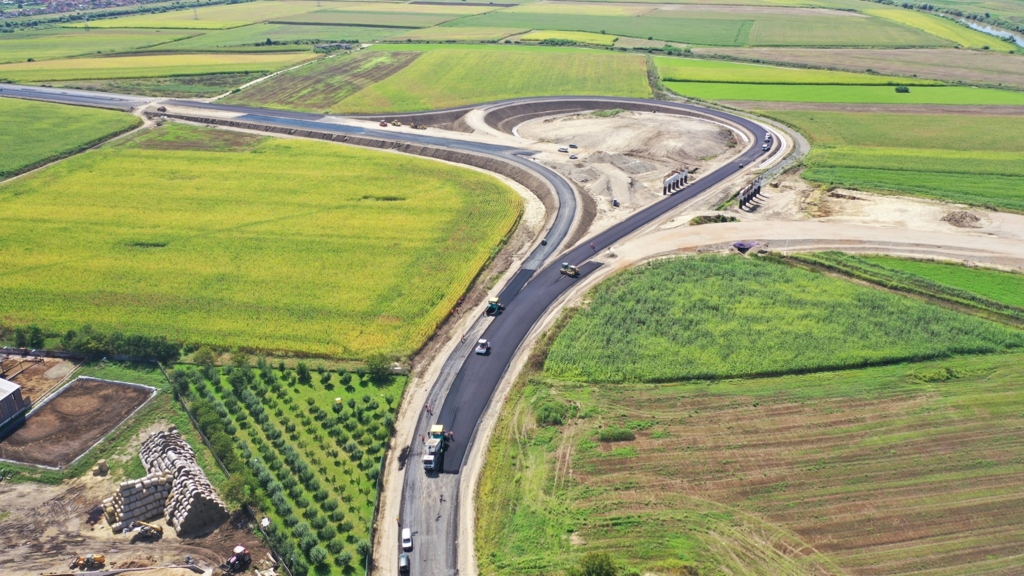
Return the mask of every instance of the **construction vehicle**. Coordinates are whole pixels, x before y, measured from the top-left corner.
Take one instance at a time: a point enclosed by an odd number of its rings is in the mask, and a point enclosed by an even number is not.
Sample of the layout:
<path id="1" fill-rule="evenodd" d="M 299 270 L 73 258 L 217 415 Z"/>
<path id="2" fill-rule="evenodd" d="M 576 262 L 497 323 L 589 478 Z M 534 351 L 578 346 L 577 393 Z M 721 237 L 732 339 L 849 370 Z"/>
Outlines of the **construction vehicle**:
<path id="1" fill-rule="evenodd" d="M 499 297 L 493 297 L 489 298 L 487 307 L 485 310 L 485 316 L 496 316 L 502 313 L 505 307 L 500 302 Z"/>
<path id="2" fill-rule="evenodd" d="M 491 351 L 491 346 L 488 340 L 484 339 L 479 339 L 474 351 L 478 355 L 489 355 Z"/>
<path id="3" fill-rule="evenodd" d="M 98 554 L 91 554 L 86 556 L 79 556 L 73 561 L 69 567 L 71 569 L 77 569 L 90 570 L 102 567 L 105 563 L 105 556 Z"/>
<path id="4" fill-rule="evenodd" d="M 242 545 L 238 545 L 233 550 L 233 555 L 227 560 L 222 568 L 226 570 L 230 573 L 242 572 L 248 569 L 251 564 L 251 556 L 249 551 Z"/>
<path id="5" fill-rule="evenodd" d="M 441 457 L 447 446 L 447 441 L 448 437 L 442 424 L 436 424 L 431 427 L 428 439 L 426 440 L 424 453 L 422 459 L 423 465 L 425 470 L 430 471 L 435 470 Z"/>
<path id="6" fill-rule="evenodd" d="M 398 127 L 402 126 L 402 123 L 396 119 L 397 120 L 393 120 L 391 123 L 392 126 Z"/>
<path id="7" fill-rule="evenodd" d="M 163 529 L 161 525 L 138 521 L 134 521 L 130 526 L 130 531 L 137 533 L 139 537 L 157 539 L 163 536 Z"/>
<path id="8" fill-rule="evenodd" d="M 410 125 L 411 128 L 419 130 L 426 130 L 428 126 L 415 122 L 411 122 Z"/>
<path id="9" fill-rule="evenodd" d="M 571 265 L 567 263 L 563 262 L 561 266 L 560 272 L 561 274 L 571 278 L 576 278 L 580 276 L 580 272 L 577 266 Z"/>

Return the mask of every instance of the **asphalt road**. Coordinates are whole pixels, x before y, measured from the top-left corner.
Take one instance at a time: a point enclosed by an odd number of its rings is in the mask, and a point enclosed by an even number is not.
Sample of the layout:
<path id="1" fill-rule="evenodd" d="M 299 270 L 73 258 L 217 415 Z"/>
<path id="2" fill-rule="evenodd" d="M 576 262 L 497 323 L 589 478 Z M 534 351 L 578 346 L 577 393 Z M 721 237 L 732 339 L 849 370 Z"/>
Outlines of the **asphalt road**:
<path id="1" fill-rule="evenodd" d="M 51 88 L 0 83 L 0 96 L 37 100 L 66 104 L 126 110 L 153 102 L 155 98 L 58 88 Z"/>
<path id="2" fill-rule="evenodd" d="M 402 450 L 399 460 L 405 471 L 399 525 L 414 530 L 414 547 L 410 555 L 414 574 L 456 575 L 459 546 L 473 546 L 473 542 L 458 543 L 459 475 L 483 414 L 517 349 L 548 308 L 577 280 L 562 276 L 558 271 L 562 261 L 579 266 L 584 277 L 600 265 L 589 260 L 614 243 L 740 171 L 763 155 L 760 138 L 765 128 L 743 117 L 690 105 L 657 101 L 658 105 L 711 116 L 743 127 L 756 137 L 735 160 L 580 244 L 577 248 L 563 253 L 545 268 L 540 266 L 553 255 L 567 236 L 577 209 L 572 187 L 558 174 L 528 159 L 531 151 L 442 137 L 341 125 L 322 121 L 323 115 L 288 112 L 172 99 L 165 103 L 244 114 L 239 120 L 450 148 L 499 157 L 525 166 L 543 176 L 555 188 L 560 204 L 546 244 L 536 248 L 502 294 L 505 312 L 496 318 L 479 318 L 454 352 L 447 358 L 437 381 L 433 385 L 417 424 L 417 435 L 425 434 L 432 423 L 442 423 L 455 437 L 443 460 L 442 473 L 427 475 L 421 466 L 422 444 L 417 441 Z M 149 103 L 154 99 L 113 94 L 0 84 L 0 95 L 71 104 L 126 109 Z M 588 100 L 612 104 L 625 101 L 646 102 L 640 99 L 585 97 L 561 97 L 512 100 L 479 105 L 493 107 L 511 103 L 552 100 Z M 491 342 L 492 352 L 485 356 L 472 353 L 475 339 L 484 338 Z M 397 572 L 396 567 L 381 567 L 383 573 Z"/>

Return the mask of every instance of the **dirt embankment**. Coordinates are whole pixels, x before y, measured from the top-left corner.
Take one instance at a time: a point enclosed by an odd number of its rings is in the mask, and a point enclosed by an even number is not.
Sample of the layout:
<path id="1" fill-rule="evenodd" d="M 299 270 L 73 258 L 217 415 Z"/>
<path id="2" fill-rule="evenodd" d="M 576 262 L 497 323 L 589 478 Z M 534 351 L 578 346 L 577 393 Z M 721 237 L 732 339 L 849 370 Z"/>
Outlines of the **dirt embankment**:
<path id="1" fill-rule="evenodd" d="M 737 144 L 732 132 L 720 125 L 684 116 L 634 111 L 622 111 L 611 115 L 584 113 L 534 119 L 517 126 L 516 131 L 522 137 L 549 144 L 552 149 L 537 156 L 540 161 L 575 182 L 586 195 L 582 204 L 585 218 L 592 216 L 587 211 L 593 211 L 593 229 L 599 229 L 624 218 L 636 210 L 662 198 L 662 183 L 665 176 L 674 170 L 687 169 L 699 176 L 720 163 Z M 571 144 L 578 146 L 567 153 L 555 152 L 560 147 L 567 147 Z M 569 159 L 569 153 L 576 155 L 578 159 Z M 612 206 L 613 200 L 618 201 L 619 207 Z"/>

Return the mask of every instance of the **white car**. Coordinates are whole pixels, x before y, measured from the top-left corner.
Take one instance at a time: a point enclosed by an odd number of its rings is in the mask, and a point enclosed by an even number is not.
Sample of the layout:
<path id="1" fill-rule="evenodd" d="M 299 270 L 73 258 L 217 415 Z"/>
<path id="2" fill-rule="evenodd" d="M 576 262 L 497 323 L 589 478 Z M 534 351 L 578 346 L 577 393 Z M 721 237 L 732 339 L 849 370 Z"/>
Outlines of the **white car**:
<path id="1" fill-rule="evenodd" d="M 402 539 L 401 543 L 402 545 L 402 549 L 407 552 L 412 550 L 413 546 L 412 533 L 410 528 L 406 527 L 407 528 L 403 528 L 401 535 Z"/>
<path id="2" fill-rule="evenodd" d="M 558 152 L 563 153 L 568 153 L 568 148 L 562 147 L 558 149 Z"/>
<path id="3" fill-rule="evenodd" d="M 487 355 L 490 353 L 491 347 L 489 343 L 486 339 L 479 339 L 475 348 L 475 353 L 479 355 Z"/>

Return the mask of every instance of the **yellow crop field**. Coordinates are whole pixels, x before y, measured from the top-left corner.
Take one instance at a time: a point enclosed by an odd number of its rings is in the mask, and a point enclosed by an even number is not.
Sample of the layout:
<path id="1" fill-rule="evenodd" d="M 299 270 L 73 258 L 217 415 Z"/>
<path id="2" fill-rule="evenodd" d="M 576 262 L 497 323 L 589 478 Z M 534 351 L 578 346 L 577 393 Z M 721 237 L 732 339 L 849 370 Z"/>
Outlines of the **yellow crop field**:
<path id="1" fill-rule="evenodd" d="M 437 14 L 470 15 L 480 14 L 494 10 L 495 6 L 483 4 L 417 4 L 386 2 L 333 2 L 325 7 L 333 11 L 380 12 L 387 12 L 411 14 Z"/>
<path id="2" fill-rule="evenodd" d="M 0 79 L 12 82 L 28 82 L 95 79 L 161 77 L 165 76 L 273 71 L 319 57 L 311 52 L 296 53 L 247 53 L 181 54 L 86 58 L 15 63 L 0 65 Z"/>
<path id="3" fill-rule="evenodd" d="M 521 37 L 521 40 L 528 41 L 565 40 L 576 42 L 582 44 L 609 46 L 613 45 L 618 37 L 612 35 L 582 32 L 543 30 L 544 31 L 533 31 Z"/>
<path id="4" fill-rule="evenodd" d="M 918 85 L 942 85 L 939 81 L 827 70 L 790 68 L 753 64 L 738 63 L 716 60 L 668 57 L 655 57 L 654 60 L 661 78 L 665 81 L 692 82 L 711 82 L 757 84 L 806 84 L 829 85 L 884 85 L 895 84 Z"/>
<path id="5" fill-rule="evenodd" d="M 861 10 L 867 14 L 898 22 L 905 25 L 919 29 L 944 39 L 949 40 L 965 47 L 979 49 L 986 45 L 993 51 L 1008 52 L 1014 50 L 1013 46 L 994 37 L 971 29 L 944 18 L 911 10 L 898 8 L 870 8 Z"/>
<path id="6" fill-rule="evenodd" d="M 520 34 L 529 31 L 525 29 L 508 28 L 474 27 L 433 27 L 415 30 L 403 30 L 387 38 L 388 41 L 428 41 L 449 40 L 470 42 L 479 41 L 497 41 L 516 34 Z"/>
<path id="7" fill-rule="evenodd" d="M 224 4 L 199 8 L 195 10 L 178 10 L 155 14 L 149 14 L 92 21 L 88 23 L 88 28 L 124 28 L 227 29 L 270 20 L 292 16 L 318 10 L 317 3 L 310 0 L 259 0 L 235 4 Z M 67 25 L 73 27 L 84 27 L 86 23 L 77 23 Z"/>
<path id="8" fill-rule="evenodd" d="M 62 331 L 89 323 L 98 329 L 167 336 L 174 340 L 230 347 L 355 358 L 376 352 L 405 356 L 419 347 L 451 310 L 521 214 L 522 199 L 492 176 L 434 161 L 323 142 L 274 138 L 168 123 L 121 144 L 85 153 L 0 187 L 5 232 L 0 237 L 0 322 L 18 325 L 36 323 L 46 330 Z"/>

